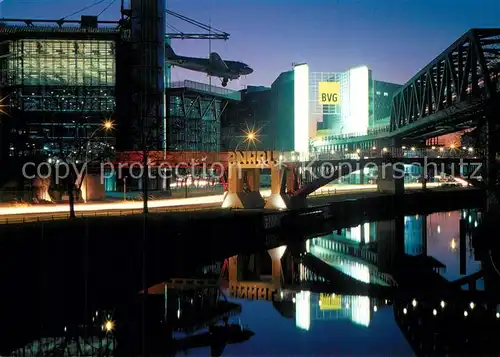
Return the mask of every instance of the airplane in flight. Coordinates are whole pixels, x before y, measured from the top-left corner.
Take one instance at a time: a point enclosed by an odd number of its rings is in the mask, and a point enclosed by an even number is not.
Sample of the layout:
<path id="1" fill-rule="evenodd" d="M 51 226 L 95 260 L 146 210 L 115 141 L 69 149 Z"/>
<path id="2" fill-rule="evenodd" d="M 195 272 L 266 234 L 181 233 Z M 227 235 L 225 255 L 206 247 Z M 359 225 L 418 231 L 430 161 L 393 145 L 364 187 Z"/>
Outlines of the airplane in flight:
<path id="1" fill-rule="evenodd" d="M 223 60 L 218 53 L 212 52 L 208 58 L 200 58 L 180 56 L 175 53 L 170 45 L 166 43 L 166 63 L 172 66 L 175 66 L 198 72 L 206 73 L 210 76 L 219 77 L 221 80 L 223 88 L 227 86 L 229 80 L 234 80 L 239 78 L 243 75 L 248 75 L 253 73 L 253 69 L 243 62 Z"/>

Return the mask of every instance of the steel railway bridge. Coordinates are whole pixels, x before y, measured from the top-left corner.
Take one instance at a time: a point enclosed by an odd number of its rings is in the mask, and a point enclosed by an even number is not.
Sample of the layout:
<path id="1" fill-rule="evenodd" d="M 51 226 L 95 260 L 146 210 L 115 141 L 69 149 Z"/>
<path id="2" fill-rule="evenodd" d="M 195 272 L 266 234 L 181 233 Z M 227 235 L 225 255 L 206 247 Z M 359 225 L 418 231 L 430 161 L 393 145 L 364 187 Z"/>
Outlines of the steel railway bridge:
<path id="1" fill-rule="evenodd" d="M 500 93 L 500 28 L 494 29 L 471 29 L 428 64 L 404 85 L 393 97 L 390 126 L 386 130 L 368 133 L 368 135 L 344 135 L 328 138 L 329 143 L 339 148 L 347 148 L 351 150 L 388 147 L 401 147 L 405 140 L 416 142 L 468 128 L 483 127 L 499 110 L 498 100 Z"/>

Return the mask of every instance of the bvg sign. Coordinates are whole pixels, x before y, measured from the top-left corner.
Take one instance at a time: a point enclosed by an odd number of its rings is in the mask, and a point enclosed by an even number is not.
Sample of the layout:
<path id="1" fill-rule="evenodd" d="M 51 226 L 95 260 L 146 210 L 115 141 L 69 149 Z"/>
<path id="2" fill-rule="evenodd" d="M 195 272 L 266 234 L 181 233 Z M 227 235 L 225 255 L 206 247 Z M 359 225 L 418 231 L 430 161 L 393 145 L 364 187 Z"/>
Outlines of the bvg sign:
<path id="1" fill-rule="evenodd" d="M 318 101 L 320 105 L 335 105 L 340 104 L 340 86 L 339 82 L 318 82 L 318 94 L 319 96 Z"/>
<path id="2" fill-rule="evenodd" d="M 243 168 L 255 168 L 270 167 L 277 164 L 279 155 L 278 152 L 268 151 L 239 151 L 235 152 L 228 152 L 228 161 L 229 165 L 238 165 Z"/>

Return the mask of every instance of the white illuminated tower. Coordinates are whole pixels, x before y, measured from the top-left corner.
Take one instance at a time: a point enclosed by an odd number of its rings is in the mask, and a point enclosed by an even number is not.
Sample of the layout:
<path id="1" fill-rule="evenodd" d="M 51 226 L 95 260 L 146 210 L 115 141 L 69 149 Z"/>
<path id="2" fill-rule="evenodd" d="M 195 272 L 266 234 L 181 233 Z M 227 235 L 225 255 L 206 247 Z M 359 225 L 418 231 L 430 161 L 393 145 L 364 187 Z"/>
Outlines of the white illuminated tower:
<path id="1" fill-rule="evenodd" d="M 308 64 L 298 64 L 294 66 L 294 144 L 294 151 L 300 153 L 301 155 L 308 153 L 309 149 L 309 68 Z"/>

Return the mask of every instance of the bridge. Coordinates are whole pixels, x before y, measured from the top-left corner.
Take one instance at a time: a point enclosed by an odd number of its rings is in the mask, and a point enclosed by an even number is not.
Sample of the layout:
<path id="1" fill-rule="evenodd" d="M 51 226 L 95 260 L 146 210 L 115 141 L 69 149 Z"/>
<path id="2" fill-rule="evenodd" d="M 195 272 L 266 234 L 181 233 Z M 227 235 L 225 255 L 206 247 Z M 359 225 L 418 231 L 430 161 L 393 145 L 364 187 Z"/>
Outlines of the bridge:
<path id="1" fill-rule="evenodd" d="M 358 173 L 363 184 L 365 174 L 377 183 L 378 192 L 401 195 L 404 191 L 405 165 L 419 167 L 419 175 L 422 179 L 422 187 L 427 188 L 427 178 L 442 174 L 465 177 L 480 176 L 483 160 L 473 151 L 465 150 L 453 151 L 429 150 L 412 148 L 411 152 L 404 152 L 400 149 L 384 148 L 381 153 L 372 152 L 366 155 L 360 151 L 350 155 L 329 153 L 260 152 L 241 152 L 229 153 L 227 165 L 228 170 L 227 191 L 223 204 L 227 208 L 260 208 L 265 207 L 271 209 L 299 208 L 307 206 L 307 196 L 323 186 L 346 175 Z M 271 171 L 271 194 L 265 202 L 260 193 L 260 177 L 262 169 Z"/>
<path id="2" fill-rule="evenodd" d="M 376 154 L 383 155 L 384 151 L 396 150 L 408 153 L 415 149 L 409 146 L 421 146 L 427 139 L 469 128 L 477 128 L 480 138 L 479 146 L 485 149 L 473 155 L 486 157 L 487 182 L 495 180 L 495 153 L 492 147 L 493 143 L 492 136 L 495 131 L 494 117 L 499 111 L 500 87 L 500 29 L 471 29 L 429 63 L 404 85 L 394 96 L 392 102 L 390 125 L 386 127 L 370 130 L 365 135 L 353 134 L 323 137 L 321 141 L 312 142 L 312 148 L 321 154 L 339 152 L 343 155 L 349 153 Z M 324 180 L 309 181 L 302 191 L 297 192 L 293 195 L 305 196 L 330 181 Z"/>
<path id="3" fill-rule="evenodd" d="M 406 140 L 416 142 L 465 129 L 485 126 L 498 108 L 500 65 L 500 29 L 471 29 L 457 40 L 409 80 L 393 97 L 390 126 L 372 130 L 365 135 L 350 134 L 326 137 L 324 141 L 328 141 L 328 145 L 332 146 L 330 150 L 340 151 L 344 150 L 369 149 L 373 147 L 402 147 Z"/>

